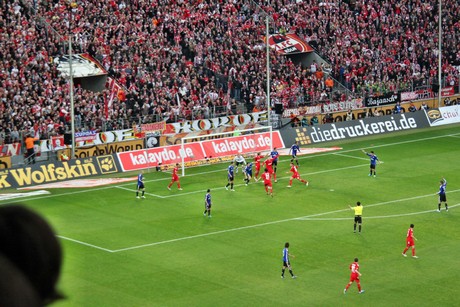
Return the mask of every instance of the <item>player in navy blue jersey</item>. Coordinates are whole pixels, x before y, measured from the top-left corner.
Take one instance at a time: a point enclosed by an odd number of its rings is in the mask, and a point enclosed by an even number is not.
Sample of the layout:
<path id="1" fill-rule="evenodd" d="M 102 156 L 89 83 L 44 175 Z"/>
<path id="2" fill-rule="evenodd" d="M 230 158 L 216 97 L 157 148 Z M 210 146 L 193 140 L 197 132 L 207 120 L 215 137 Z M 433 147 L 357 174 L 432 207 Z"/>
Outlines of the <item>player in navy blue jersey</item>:
<path id="1" fill-rule="evenodd" d="M 229 185 L 231 190 L 232 191 L 236 191 L 233 189 L 234 183 L 234 163 L 235 162 L 231 161 L 229 166 L 228 167 L 227 172 L 228 182 L 226 186 L 227 191 L 228 189 Z"/>
<path id="2" fill-rule="evenodd" d="M 212 204 L 211 197 L 211 191 L 212 190 L 208 189 L 206 194 L 205 197 L 205 209 L 203 215 L 206 216 L 207 214 L 208 218 L 211 218 L 211 208 Z"/>
<path id="3" fill-rule="evenodd" d="M 138 175 L 137 179 L 137 183 L 136 198 L 140 198 L 139 193 L 139 191 L 142 191 L 142 198 L 145 198 L 144 193 L 145 193 L 144 180 L 143 171 L 141 171 Z"/>
<path id="4" fill-rule="evenodd" d="M 275 175 L 277 170 L 277 165 L 279 154 L 276 147 L 275 148 L 274 146 L 273 151 L 270 152 L 270 155 L 273 160 L 272 165 Z"/>
<path id="5" fill-rule="evenodd" d="M 291 273 L 292 278 L 296 278 L 296 277 L 293 273 L 289 258 L 290 256 L 294 258 L 295 258 L 295 256 L 290 254 L 288 248 L 289 250 L 289 242 L 286 242 L 282 253 L 283 253 L 282 261 L 283 261 L 282 271 L 281 278 L 284 278 L 285 269 L 288 268 L 290 275 Z"/>
<path id="6" fill-rule="evenodd" d="M 247 164 L 244 169 L 244 173 L 245 177 L 244 181 L 246 182 L 246 187 L 252 178 L 252 171 L 253 163 L 251 162 Z"/>
<path id="7" fill-rule="evenodd" d="M 361 151 L 366 154 L 366 155 L 370 157 L 370 171 L 368 176 L 372 176 L 376 177 L 376 164 L 379 163 L 380 163 L 380 161 L 376 155 L 375 156 L 374 151 L 372 151 L 369 153 L 364 150 Z"/>
<path id="8" fill-rule="evenodd" d="M 300 148 L 297 142 L 297 140 L 291 147 L 289 153 L 292 155 L 291 162 L 294 162 L 295 159 L 297 166 L 299 166 L 298 158 L 297 157 L 297 153 L 300 152 Z"/>
<path id="9" fill-rule="evenodd" d="M 447 182 L 445 178 L 442 178 L 440 181 L 440 185 L 439 190 L 437 194 L 439 195 L 439 199 L 438 208 L 437 212 L 441 212 L 441 204 L 444 203 L 446 211 L 448 211 L 448 206 L 446 196 L 446 188 Z"/>

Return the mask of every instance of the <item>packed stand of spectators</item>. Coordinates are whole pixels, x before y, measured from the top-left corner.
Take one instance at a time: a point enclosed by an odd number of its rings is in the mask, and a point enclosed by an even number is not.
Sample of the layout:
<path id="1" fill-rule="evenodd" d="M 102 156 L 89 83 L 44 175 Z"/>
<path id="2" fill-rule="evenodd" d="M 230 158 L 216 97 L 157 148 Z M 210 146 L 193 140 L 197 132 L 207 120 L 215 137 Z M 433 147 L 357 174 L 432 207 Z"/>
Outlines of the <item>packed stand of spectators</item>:
<path id="1" fill-rule="evenodd" d="M 69 129 L 70 113 L 68 80 L 61 75 L 53 63 L 54 58 L 66 53 L 66 40 L 70 32 L 74 43 L 74 53 L 88 53 L 100 61 L 126 90 L 126 94 L 115 98 L 107 116 L 105 106 L 107 92 L 95 93 L 75 87 L 75 120 L 77 129 L 118 129 L 144 122 L 206 118 L 213 115 L 238 113 L 237 102 L 243 102 L 248 112 L 266 109 L 265 26 L 263 9 L 272 16 L 271 33 L 295 33 L 308 42 L 331 64 L 326 66 L 315 63 L 308 67 L 297 66 L 287 57 L 271 53 L 271 98 L 288 106 L 309 101 L 347 100 L 346 95 L 333 95 L 334 81 L 327 75 L 328 71 L 351 92 L 372 94 L 406 88 L 411 84 L 435 77 L 437 65 L 437 1 L 408 0 L 402 3 L 396 0 L 342 1 L 319 2 L 315 0 L 271 0 L 269 8 L 264 1 L 239 0 L 223 1 L 199 0 L 78 0 L 74 2 L 61 0 L 16 0 L 0 2 L 0 126 L 6 142 L 18 140 L 16 131 L 25 130 L 42 139 Z M 445 0 L 443 5 L 449 8 L 443 15 L 444 50 L 443 72 L 449 83 L 458 84 L 458 72 L 453 65 L 460 65 L 459 30 L 460 4 L 455 0 Z"/>

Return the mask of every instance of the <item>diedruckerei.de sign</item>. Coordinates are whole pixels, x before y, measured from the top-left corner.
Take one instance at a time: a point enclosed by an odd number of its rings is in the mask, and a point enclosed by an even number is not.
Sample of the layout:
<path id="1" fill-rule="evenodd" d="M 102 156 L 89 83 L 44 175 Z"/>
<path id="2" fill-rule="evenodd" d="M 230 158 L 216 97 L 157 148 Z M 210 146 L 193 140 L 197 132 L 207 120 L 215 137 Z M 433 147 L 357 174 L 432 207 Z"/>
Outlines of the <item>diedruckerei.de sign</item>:
<path id="1" fill-rule="evenodd" d="M 329 124 L 324 124 L 305 128 L 311 143 L 318 143 L 330 141 L 334 141 L 367 136 L 376 135 L 420 128 L 429 127 L 429 124 L 425 116 L 424 112 L 418 111 L 419 112 L 397 114 L 379 117 L 374 117 L 351 121 L 340 122 Z"/>

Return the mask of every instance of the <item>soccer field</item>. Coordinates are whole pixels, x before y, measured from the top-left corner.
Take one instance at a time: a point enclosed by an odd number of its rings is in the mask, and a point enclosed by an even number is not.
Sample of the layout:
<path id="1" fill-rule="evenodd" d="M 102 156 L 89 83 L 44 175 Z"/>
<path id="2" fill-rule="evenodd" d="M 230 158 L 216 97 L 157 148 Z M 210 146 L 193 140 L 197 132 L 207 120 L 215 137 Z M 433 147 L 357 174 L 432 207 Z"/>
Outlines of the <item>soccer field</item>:
<path id="1" fill-rule="evenodd" d="M 291 189 L 286 188 L 289 181 L 289 156 L 282 157 L 277 169 L 278 183 L 274 183 L 274 198 L 267 196 L 261 181 L 244 186 L 242 170 L 235 177 L 235 192 L 227 191 L 226 163 L 186 169 L 186 176 L 181 178 L 182 192 L 174 185 L 171 192 L 166 187 L 172 175 L 165 172 L 146 171 L 146 199 L 135 199 L 135 181 L 117 185 L 79 189 L 50 189 L 51 194 L 26 198 L 13 202 L 23 203 L 43 214 L 51 223 L 60 237 L 64 250 L 64 265 L 59 288 L 68 297 L 53 306 L 458 306 L 460 237 L 460 124 L 451 126 L 322 145 L 326 147 L 339 146 L 343 150 L 299 156 L 301 177 L 311 181 L 308 187 L 295 180 Z M 344 296 L 343 290 L 349 279 L 349 265 L 355 257 L 359 258 L 362 288 L 367 292 L 358 295 L 355 283 Z M 402 257 L 407 230 L 413 222 L 418 259 Z M 298 279 L 291 279 L 287 271 L 285 279 L 280 279 L 284 242 L 290 242 L 291 264 Z M 364 205 L 362 234 L 353 233 L 353 211 L 349 209 L 358 200 Z M 450 210 L 437 213 L 439 181 L 443 176 L 447 179 L 447 198 Z M 373 150 L 383 163 L 377 165 L 377 177 L 369 177 L 369 158 L 361 152 Z M 212 189 L 212 218 L 203 217 L 205 191 Z M 138 174 L 130 173 L 121 176 L 132 177 Z"/>

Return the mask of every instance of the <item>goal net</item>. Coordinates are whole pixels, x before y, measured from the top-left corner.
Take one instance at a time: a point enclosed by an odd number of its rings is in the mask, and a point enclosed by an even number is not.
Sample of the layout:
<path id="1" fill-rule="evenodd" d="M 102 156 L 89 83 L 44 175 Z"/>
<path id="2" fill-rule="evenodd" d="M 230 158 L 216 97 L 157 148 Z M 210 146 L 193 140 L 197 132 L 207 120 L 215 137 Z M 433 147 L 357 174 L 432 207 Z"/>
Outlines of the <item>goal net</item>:
<path id="1" fill-rule="evenodd" d="M 270 152 L 273 148 L 273 132 L 271 126 L 262 126 L 249 129 L 235 130 L 227 132 L 215 133 L 204 135 L 185 137 L 181 139 L 181 152 L 185 154 L 181 158 L 182 176 L 185 176 L 185 169 L 191 160 L 196 162 L 196 159 L 208 162 L 220 162 L 232 160 L 236 155 L 240 154 L 244 156 L 246 160 L 259 152 Z M 199 144 L 200 154 L 191 156 L 187 154 L 187 147 L 192 145 L 196 148 Z"/>

